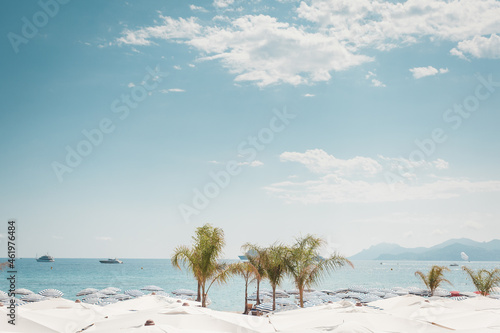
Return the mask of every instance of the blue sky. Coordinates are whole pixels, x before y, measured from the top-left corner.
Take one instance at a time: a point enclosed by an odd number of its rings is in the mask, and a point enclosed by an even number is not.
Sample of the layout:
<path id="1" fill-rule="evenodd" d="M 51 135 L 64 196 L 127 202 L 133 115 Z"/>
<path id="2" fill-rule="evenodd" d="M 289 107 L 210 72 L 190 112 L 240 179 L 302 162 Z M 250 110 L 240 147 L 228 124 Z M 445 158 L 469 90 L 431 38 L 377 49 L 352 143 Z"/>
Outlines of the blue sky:
<path id="1" fill-rule="evenodd" d="M 430 246 L 450 238 L 466 237 L 485 242 L 500 237 L 499 115 L 500 99 L 500 2 L 492 0 L 470 1 L 374 1 L 370 0 L 250 1 L 179 2 L 69 1 L 46 0 L 5 3 L 1 13 L 2 97 L 0 116 L 0 219 L 6 222 L 0 240 L 5 241 L 8 218 L 18 220 L 19 256 L 29 257 L 48 252 L 57 257 L 170 257 L 174 246 L 188 243 L 195 228 L 209 222 L 226 230 L 226 257 L 237 257 L 241 245 L 248 241 L 266 245 L 276 241 L 291 242 L 294 236 L 313 232 L 328 240 L 328 251 L 338 250 L 348 256 L 379 242 L 392 242 L 407 246 Z M 218 184 L 211 175 L 221 174 Z"/>

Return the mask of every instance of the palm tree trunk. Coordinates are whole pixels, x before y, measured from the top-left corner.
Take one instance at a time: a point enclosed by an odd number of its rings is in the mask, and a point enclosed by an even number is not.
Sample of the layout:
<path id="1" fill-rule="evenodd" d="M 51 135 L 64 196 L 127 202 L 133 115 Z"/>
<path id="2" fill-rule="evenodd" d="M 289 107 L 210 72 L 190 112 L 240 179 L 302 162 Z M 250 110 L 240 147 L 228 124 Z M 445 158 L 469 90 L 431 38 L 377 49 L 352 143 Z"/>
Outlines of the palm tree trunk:
<path id="1" fill-rule="evenodd" d="M 206 300 L 205 285 L 206 284 L 202 283 L 202 307 L 206 307 Z"/>
<path id="2" fill-rule="evenodd" d="M 274 285 L 272 286 L 273 294 L 273 311 L 276 310 L 276 285 Z"/>
<path id="3" fill-rule="evenodd" d="M 201 284 L 198 280 L 197 293 L 197 297 L 196 301 L 200 302 L 201 300 Z"/>
<path id="4" fill-rule="evenodd" d="M 259 280 L 261 279 L 257 280 L 257 300 L 256 305 L 257 305 L 261 304 L 260 299 L 260 284 L 261 280 Z"/>
<path id="5" fill-rule="evenodd" d="M 299 287 L 299 293 L 300 307 L 302 308 L 304 307 L 303 302 L 303 295 L 304 289 L 303 287 Z"/>
<path id="6" fill-rule="evenodd" d="M 248 281 L 246 281 L 245 284 L 245 306 L 243 315 L 244 314 L 248 314 L 248 309 L 247 305 L 248 301 L 248 292 L 247 294 L 248 286 Z"/>

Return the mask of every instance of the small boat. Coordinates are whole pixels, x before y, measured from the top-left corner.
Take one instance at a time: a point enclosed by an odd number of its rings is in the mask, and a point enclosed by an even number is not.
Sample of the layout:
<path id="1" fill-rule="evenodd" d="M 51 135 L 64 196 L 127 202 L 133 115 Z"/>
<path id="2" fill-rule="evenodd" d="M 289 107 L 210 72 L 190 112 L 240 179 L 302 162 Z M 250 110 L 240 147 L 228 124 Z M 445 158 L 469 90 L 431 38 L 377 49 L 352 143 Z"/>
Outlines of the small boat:
<path id="1" fill-rule="evenodd" d="M 456 266 L 460 266 L 456 263 L 453 263 L 449 265 L 455 267 Z"/>
<path id="2" fill-rule="evenodd" d="M 124 263 L 122 261 L 115 258 L 109 258 L 111 259 L 104 260 L 100 260 L 100 263 L 107 264 L 120 264 Z"/>
<path id="3" fill-rule="evenodd" d="M 51 256 L 47 254 L 48 255 L 44 255 L 36 259 L 38 263 L 39 262 L 55 262 L 54 257 Z"/>

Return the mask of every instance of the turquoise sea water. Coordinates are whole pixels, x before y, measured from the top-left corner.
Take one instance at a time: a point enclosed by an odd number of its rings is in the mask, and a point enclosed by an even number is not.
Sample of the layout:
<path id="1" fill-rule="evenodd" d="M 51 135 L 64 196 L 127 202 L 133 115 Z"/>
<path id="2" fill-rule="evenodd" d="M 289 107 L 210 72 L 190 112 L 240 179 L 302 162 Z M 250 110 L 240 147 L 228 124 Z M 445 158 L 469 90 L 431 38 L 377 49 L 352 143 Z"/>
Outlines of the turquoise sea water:
<path id="1" fill-rule="evenodd" d="M 71 299 L 78 299 L 75 295 L 80 290 L 90 287 L 101 289 L 108 287 L 117 287 L 123 290 L 140 288 L 147 285 L 156 285 L 163 288 L 168 292 L 181 288 L 196 290 L 196 282 L 188 273 L 173 268 L 169 259 L 122 259 L 125 264 L 102 264 L 96 259 L 58 259 L 53 263 L 40 263 L 32 258 L 16 259 L 17 278 L 16 287 L 29 289 L 35 292 L 48 288 L 55 288 L 65 293 L 64 298 Z M 449 266 L 450 262 L 396 261 L 353 261 L 355 268 L 343 268 L 325 277 L 316 289 L 327 289 L 332 290 L 356 285 L 368 288 L 379 288 L 406 287 L 411 286 L 424 287 L 421 281 L 413 273 L 418 270 L 426 271 L 434 264 Z M 234 277 L 228 284 L 221 286 L 214 286 L 209 293 L 212 303 L 210 307 L 217 310 L 238 311 L 243 308 L 244 283 L 242 278 Z M 460 267 L 449 267 L 451 271 L 446 273 L 446 277 L 452 282 L 453 286 L 443 285 L 447 290 L 474 291 L 474 287 Z M 474 269 L 481 268 L 493 269 L 500 266 L 500 262 L 471 262 L 466 265 Z M 7 274 L 4 270 L 0 275 L 0 290 L 7 291 L 8 287 Z M 280 289 L 294 289 L 292 282 L 286 280 Z M 249 289 L 250 294 L 256 290 L 253 283 Z M 270 288 L 265 282 L 262 288 Z"/>

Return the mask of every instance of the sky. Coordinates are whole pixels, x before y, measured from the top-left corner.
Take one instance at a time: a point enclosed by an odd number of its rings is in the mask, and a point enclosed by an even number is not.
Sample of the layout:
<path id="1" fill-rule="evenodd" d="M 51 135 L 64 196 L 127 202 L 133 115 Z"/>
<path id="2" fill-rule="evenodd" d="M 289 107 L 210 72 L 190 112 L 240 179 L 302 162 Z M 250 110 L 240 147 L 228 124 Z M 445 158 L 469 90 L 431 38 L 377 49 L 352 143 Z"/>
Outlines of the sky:
<path id="1" fill-rule="evenodd" d="M 484 242 L 500 237 L 500 130 L 500 0 L 437 1 L 327 0 L 111 1 L 42 0 L 4 2 L 0 17 L 1 40 L 0 167 L 0 252 L 7 254 L 7 221 L 16 219 L 16 248 L 18 257 L 34 257 L 48 252 L 57 258 L 169 258 L 177 245 L 189 245 L 195 229 L 207 222 L 224 230 L 226 239 L 225 258 L 236 258 L 243 243 L 250 242 L 265 246 L 277 242 L 292 243 L 295 237 L 311 233 L 326 239 L 325 253 L 336 251 L 348 256 L 384 241 L 408 247 L 431 246 L 449 239 L 465 237 Z"/>

